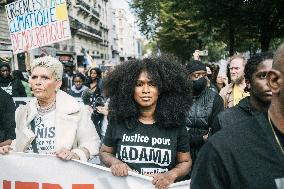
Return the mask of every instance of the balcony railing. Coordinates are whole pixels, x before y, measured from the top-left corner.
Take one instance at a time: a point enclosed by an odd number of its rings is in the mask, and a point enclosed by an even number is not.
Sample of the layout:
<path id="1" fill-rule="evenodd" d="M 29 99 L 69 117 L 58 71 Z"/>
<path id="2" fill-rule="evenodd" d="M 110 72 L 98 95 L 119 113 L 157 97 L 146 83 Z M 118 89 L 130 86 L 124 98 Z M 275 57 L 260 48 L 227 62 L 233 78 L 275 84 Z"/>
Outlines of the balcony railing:
<path id="1" fill-rule="evenodd" d="M 97 38 L 101 40 L 102 40 L 102 32 L 90 26 L 86 25 L 78 20 L 72 17 L 69 17 L 70 25 L 70 27 L 78 31 L 80 31 L 88 35 L 92 35 L 92 36 Z"/>
<path id="2" fill-rule="evenodd" d="M 83 1 L 85 0 L 77 0 L 76 3 L 77 6 L 89 14 L 93 17 L 97 19 L 98 21 L 100 16 L 100 15 L 98 11 L 94 8 L 90 6 L 90 5 L 85 2 Z"/>

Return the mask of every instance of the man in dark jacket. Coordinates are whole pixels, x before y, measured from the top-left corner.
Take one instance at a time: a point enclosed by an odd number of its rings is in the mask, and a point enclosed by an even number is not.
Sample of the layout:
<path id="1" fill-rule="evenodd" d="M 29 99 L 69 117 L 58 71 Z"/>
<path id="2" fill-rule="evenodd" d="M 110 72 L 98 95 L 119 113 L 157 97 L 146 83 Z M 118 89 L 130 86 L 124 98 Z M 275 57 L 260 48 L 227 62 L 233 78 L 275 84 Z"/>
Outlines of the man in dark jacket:
<path id="1" fill-rule="evenodd" d="M 0 87 L 0 147 L 3 146 L 11 144 L 12 141 L 15 137 L 15 126 L 16 128 L 15 121 L 15 106 L 12 97 L 3 90 Z"/>
<path id="2" fill-rule="evenodd" d="M 0 87 L 9 94 L 13 97 L 26 97 L 25 89 L 20 80 L 16 79 L 11 76 L 11 69 L 9 65 L 0 62 Z"/>
<path id="3" fill-rule="evenodd" d="M 206 67 L 203 63 L 197 60 L 194 60 L 187 65 L 186 68 L 188 71 L 190 80 L 193 82 L 193 102 L 190 113 L 189 111 L 186 126 L 188 131 L 189 137 L 190 148 L 193 166 L 198 153 L 203 144 L 207 141 L 211 125 L 216 116 L 220 112 L 224 109 L 223 101 L 220 95 L 207 87 L 208 81 Z"/>
<path id="4" fill-rule="evenodd" d="M 192 173 L 191 185 L 190 189 L 228 189 L 243 188 L 272 189 L 284 189 L 284 97 L 284 43 L 278 49 L 274 56 L 272 69 L 266 75 L 267 83 L 272 93 L 271 102 L 268 111 L 251 116 L 241 122 L 235 122 L 232 126 L 224 128 L 214 135 L 203 147 L 200 152 Z"/>
<path id="5" fill-rule="evenodd" d="M 246 97 L 240 101 L 238 105 L 231 108 L 227 109 L 220 113 L 214 121 L 212 128 L 212 134 L 224 127 L 233 125 L 234 123 L 243 121 L 254 114 L 263 111 L 267 111 L 270 104 L 272 93 L 270 89 L 267 84 L 266 75 L 268 71 L 272 68 L 273 53 L 266 52 L 264 53 L 260 53 L 253 56 L 249 59 L 245 67 L 245 77 L 247 88 L 246 90 L 250 92 L 250 96 Z"/>

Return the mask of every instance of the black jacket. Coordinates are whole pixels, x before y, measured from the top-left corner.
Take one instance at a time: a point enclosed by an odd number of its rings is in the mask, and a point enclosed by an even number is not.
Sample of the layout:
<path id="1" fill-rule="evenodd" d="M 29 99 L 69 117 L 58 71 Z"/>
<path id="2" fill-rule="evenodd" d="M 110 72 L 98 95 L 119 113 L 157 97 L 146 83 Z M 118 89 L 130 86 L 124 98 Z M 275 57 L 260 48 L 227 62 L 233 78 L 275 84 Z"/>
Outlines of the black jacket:
<path id="1" fill-rule="evenodd" d="M 194 162 L 196 157 L 199 150 L 202 146 L 204 144 L 203 135 L 207 134 L 212 126 L 212 122 L 219 112 L 221 112 L 224 108 L 224 104 L 222 99 L 220 95 L 217 93 L 208 88 L 207 88 L 198 96 L 193 97 L 193 103 L 191 109 L 188 113 L 187 117 L 186 126 L 188 131 L 189 137 L 189 141 L 191 150 L 191 154 L 193 162 Z"/>
<path id="2" fill-rule="evenodd" d="M 9 94 L 13 97 L 26 97 L 25 89 L 23 85 L 20 80 L 14 78 L 10 76 L 11 77 L 5 78 L 0 77 L 0 87 Z"/>
<path id="3" fill-rule="evenodd" d="M 0 143 L 8 139 L 15 139 L 15 129 L 16 125 L 15 122 L 15 106 L 12 97 L 3 90 L 0 87 Z"/>
<path id="4" fill-rule="evenodd" d="M 222 112 L 218 114 L 216 119 L 213 121 L 212 128 L 212 133 L 214 133 L 225 127 L 230 126 L 238 122 L 241 122 L 249 117 L 250 117 L 255 114 L 258 113 L 255 108 L 251 105 L 250 100 L 250 96 L 243 98 L 236 106 L 226 109 Z"/>
<path id="5" fill-rule="evenodd" d="M 284 173 L 284 157 L 275 137 L 268 119 L 267 112 L 261 112 L 247 118 L 229 127 L 223 129 L 210 138 L 208 142 L 202 147 L 194 167 L 191 180 L 191 189 L 205 189 L 203 188 L 217 189 L 283 189 Z M 277 135 L 280 140 L 284 138 L 284 134 Z"/>

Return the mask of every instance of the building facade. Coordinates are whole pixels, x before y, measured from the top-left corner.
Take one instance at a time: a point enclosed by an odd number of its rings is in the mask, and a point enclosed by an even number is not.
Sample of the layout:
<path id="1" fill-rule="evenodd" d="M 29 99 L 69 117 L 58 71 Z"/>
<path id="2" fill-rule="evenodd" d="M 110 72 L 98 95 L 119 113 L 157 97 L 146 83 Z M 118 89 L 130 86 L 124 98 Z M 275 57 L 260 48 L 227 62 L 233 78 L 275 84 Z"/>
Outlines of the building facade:
<path id="1" fill-rule="evenodd" d="M 12 51 L 12 45 L 10 39 L 8 24 L 7 18 L 4 5 L 5 5 L 5 3 L 4 1 L 1 5 L 0 3 L 0 62 L 8 63 L 12 62 L 15 56 L 13 56 Z"/>
<path id="2" fill-rule="evenodd" d="M 116 9 L 115 12 L 116 27 L 116 31 L 118 38 L 118 48 L 120 56 L 120 61 L 124 61 L 135 58 L 137 59 L 142 58 L 142 56 L 143 38 L 139 35 L 135 25 L 134 22 L 131 21 L 132 19 L 128 17 L 126 11 L 123 9 Z"/>

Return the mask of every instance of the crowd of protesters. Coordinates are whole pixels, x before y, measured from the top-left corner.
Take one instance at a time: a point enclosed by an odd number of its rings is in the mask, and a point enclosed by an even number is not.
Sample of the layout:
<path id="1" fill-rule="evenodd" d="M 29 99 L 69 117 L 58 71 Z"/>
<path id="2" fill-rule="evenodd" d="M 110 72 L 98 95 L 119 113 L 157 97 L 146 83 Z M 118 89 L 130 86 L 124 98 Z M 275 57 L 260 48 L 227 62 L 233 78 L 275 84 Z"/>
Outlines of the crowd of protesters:
<path id="1" fill-rule="evenodd" d="M 88 69 L 79 66 L 76 72 L 72 64 L 62 64 L 56 59 L 48 56 L 35 59 L 31 65 L 31 72 L 28 81 L 19 70 L 11 72 L 10 65 L 0 63 L 0 154 L 6 154 L 11 151 L 46 154 L 54 154 L 65 160 L 76 159 L 87 161 L 96 156 L 100 156 L 99 163 L 110 168 L 114 176 L 127 176 L 130 170 L 153 178 L 152 184 L 159 189 L 167 188 L 174 182 L 191 179 L 191 188 L 225 188 L 284 188 L 284 47 L 283 43 L 275 53 L 269 52 L 254 54 L 248 60 L 240 55 L 233 55 L 228 61 L 228 74 L 220 73 L 218 66 L 206 65 L 200 60 L 198 53 L 194 52 L 194 59 L 185 65 L 180 64 L 177 60 L 169 56 L 164 56 L 133 60 L 120 64 L 103 77 L 102 71 L 96 67 Z M 36 97 L 16 110 L 11 97 L 27 97 Z M 47 139 L 37 135 L 44 127 L 48 127 L 49 134 Z M 46 146 L 42 141 L 50 141 Z"/>

